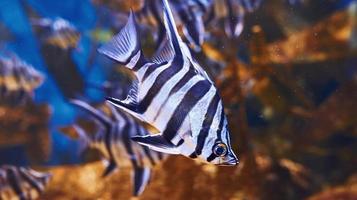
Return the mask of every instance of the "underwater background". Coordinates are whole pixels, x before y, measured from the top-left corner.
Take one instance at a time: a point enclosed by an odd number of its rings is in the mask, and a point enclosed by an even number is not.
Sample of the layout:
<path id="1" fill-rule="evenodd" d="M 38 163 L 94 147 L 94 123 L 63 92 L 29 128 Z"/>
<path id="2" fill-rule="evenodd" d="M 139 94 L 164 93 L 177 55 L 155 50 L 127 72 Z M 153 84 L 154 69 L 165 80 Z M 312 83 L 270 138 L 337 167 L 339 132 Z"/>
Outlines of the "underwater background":
<path id="1" fill-rule="evenodd" d="M 139 199 L 329 199 L 357 199 L 357 1 L 349 0 L 264 0 L 256 7 L 245 11 L 239 22 L 241 29 L 237 35 L 231 38 L 224 26 L 228 17 L 226 1 L 215 0 L 214 5 L 219 12 L 213 22 L 205 24 L 205 39 L 199 50 L 192 49 L 192 53 L 214 81 L 223 100 L 228 118 L 233 149 L 238 153 L 240 164 L 234 167 L 224 167 L 202 164 L 180 156 L 171 156 L 154 168 L 149 184 Z M 0 57 L 15 57 L 32 66 L 44 76 L 42 83 L 30 92 L 31 98 L 24 103 L 15 103 L 14 99 L 0 101 L 0 165 L 28 166 L 40 171 L 52 172 L 52 178 L 40 199 L 130 199 L 132 195 L 130 168 L 123 167 L 109 177 L 102 178 L 103 165 L 99 151 L 88 150 L 81 154 L 81 145 L 71 125 L 78 123 L 93 131 L 93 124 L 84 113 L 69 103 L 70 99 L 79 98 L 97 107 L 101 107 L 107 95 L 125 99 L 133 76 L 122 67 L 99 54 L 96 49 L 106 42 L 124 26 L 130 9 L 139 13 L 145 4 L 143 0 L 63 0 L 59 1 L 43 0 L 0 0 Z M 152 55 L 157 48 L 154 33 L 158 25 L 144 20 L 138 20 L 143 31 L 141 37 L 145 54 Z M 2 93 L 7 83 L 5 78 L 0 80 Z"/>

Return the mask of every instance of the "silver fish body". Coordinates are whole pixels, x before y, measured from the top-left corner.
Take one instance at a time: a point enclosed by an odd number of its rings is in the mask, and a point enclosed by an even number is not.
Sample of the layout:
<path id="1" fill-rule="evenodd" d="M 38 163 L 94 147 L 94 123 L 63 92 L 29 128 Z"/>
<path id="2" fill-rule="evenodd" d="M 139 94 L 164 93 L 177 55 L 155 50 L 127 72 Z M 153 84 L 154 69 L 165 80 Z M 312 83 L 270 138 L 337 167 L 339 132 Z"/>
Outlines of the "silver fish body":
<path id="1" fill-rule="evenodd" d="M 173 154 L 181 154 L 188 157 L 197 158 L 205 162 L 220 165 L 235 165 L 239 162 L 231 147 L 227 121 L 221 99 L 215 86 L 206 73 L 192 57 L 188 48 L 182 41 L 178 34 L 172 14 L 167 1 L 164 0 L 164 19 L 167 36 L 154 58 L 150 62 L 145 58 L 141 50 L 136 25 L 135 16 L 131 14 L 125 27 L 108 43 L 99 49 L 100 52 L 122 64 L 133 71 L 137 78 L 126 100 L 120 100 L 108 97 L 108 100 L 122 110 L 155 127 L 161 133 L 154 135 L 132 137 L 134 140 L 157 151 Z"/>

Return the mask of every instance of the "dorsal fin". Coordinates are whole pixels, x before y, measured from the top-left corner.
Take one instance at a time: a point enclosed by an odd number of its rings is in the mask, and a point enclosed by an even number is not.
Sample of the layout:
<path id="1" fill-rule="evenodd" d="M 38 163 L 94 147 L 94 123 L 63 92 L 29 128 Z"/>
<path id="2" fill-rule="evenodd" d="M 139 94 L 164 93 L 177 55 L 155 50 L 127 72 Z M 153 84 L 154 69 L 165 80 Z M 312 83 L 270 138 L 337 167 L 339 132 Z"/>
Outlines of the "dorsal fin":
<path id="1" fill-rule="evenodd" d="M 180 46 L 180 43 L 182 43 L 182 39 L 180 37 L 178 33 L 174 19 L 168 2 L 167 0 L 163 0 L 164 19 L 164 21 L 165 27 L 171 42 L 174 50 L 177 56 L 183 56 L 183 53 Z"/>
<path id="2" fill-rule="evenodd" d="M 131 11 L 128 21 L 118 34 L 113 37 L 110 41 L 98 49 L 99 52 L 103 54 L 125 66 L 130 69 L 132 69 L 137 65 L 142 65 L 145 60 L 141 50 L 141 46 L 138 32 L 137 31 L 137 24 L 133 12 Z"/>

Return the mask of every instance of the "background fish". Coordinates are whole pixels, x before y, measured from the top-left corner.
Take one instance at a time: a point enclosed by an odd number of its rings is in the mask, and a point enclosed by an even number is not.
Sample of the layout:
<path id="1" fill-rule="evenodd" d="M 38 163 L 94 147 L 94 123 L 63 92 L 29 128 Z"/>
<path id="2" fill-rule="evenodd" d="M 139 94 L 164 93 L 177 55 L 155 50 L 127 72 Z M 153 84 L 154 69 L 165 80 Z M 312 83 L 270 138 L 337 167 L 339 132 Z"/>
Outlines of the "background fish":
<path id="1" fill-rule="evenodd" d="M 32 19 L 32 24 L 35 28 L 36 32 L 40 39 L 41 45 L 41 52 L 50 74 L 55 80 L 60 90 L 66 98 L 73 98 L 81 96 L 84 96 L 85 90 L 85 81 L 72 55 L 74 49 L 76 48 L 80 38 L 80 34 L 73 25 L 64 19 L 60 18 L 53 19 L 42 18 L 44 19 Z"/>
<path id="2" fill-rule="evenodd" d="M 74 26 L 68 21 L 62 18 L 48 19 L 50 18 L 32 18 L 31 23 L 35 28 L 40 36 L 40 39 L 44 42 L 58 47 L 62 49 L 76 48 L 79 40 L 80 38 L 80 34 Z"/>
<path id="3" fill-rule="evenodd" d="M 117 99 L 109 98 L 109 101 L 121 109 L 137 118 L 154 126 L 161 133 L 154 135 L 133 137 L 134 140 L 155 150 L 172 154 L 181 154 L 193 158 L 199 158 L 203 161 L 219 165 L 236 165 L 238 161 L 230 146 L 230 142 L 227 121 L 224 113 L 224 109 L 218 93 L 212 82 L 206 73 L 192 58 L 187 46 L 182 42 L 179 36 L 167 1 L 163 1 L 165 25 L 168 36 L 166 44 L 154 58 L 155 62 L 149 62 L 144 57 L 140 47 L 135 18 L 132 12 L 125 27 L 108 43 L 99 49 L 101 53 L 117 61 L 133 71 L 137 78 L 126 100 L 122 101 Z"/>
<path id="4" fill-rule="evenodd" d="M 203 17 L 208 10 L 212 3 L 212 1 L 206 0 L 174 0 L 169 2 L 173 8 L 177 20 L 182 29 L 182 32 L 187 42 L 192 49 L 196 51 L 200 51 L 200 47 L 203 43 L 205 34 L 204 21 Z M 161 18 L 162 9 L 161 0 L 146 0 L 144 5 L 142 9 L 135 12 L 138 18 L 140 24 L 147 24 L 151 26 L 156 26 L 155 35 L 156 40 L 159 45 L 164 39 L 165 33 L 165 29 L 164 24 Z"/>
<path id="5" fill-rule="evenodd" d="M 49 181 L 50 181 L 51 175 L 50 173 L 44 173 L 38 172 L 29 168 L 12 166 L 8 165 L 4 165 L 0 167 L 0 198 L 3 200 L 9 200 L 16 199 L 25 200 L 36 199 L 40 197 Z"/>
<path id="6" fill-rule="evenodd" d="M 209 13 L 210 17 L 206 20 L 205 24 L 211 27 L 217 26 L 224 29 L 226 36 L 230 38 L 235 38 L 239 37 L 243 30 L 244 24 L 244 16 L 248 13 L 254 12 L 259 6 L 262 0 L 255 1 L 245 0 L 224 0 L 222 1 L 215 1 Z M 219 26 L 223 23 L 223 27 Z"/>
<path id="7" fill-rule="evenodd" d="M 131 137 L 138 135 L 144 136 L 149 134 L 146 129 L 133 120 L 134 119 L 126 114 L 119 112 L 111 105 L 109 105 L 112 114 L 112 118 L 108 117 L 102 112 L 94 108 L 85 102 L 77 100 L 73 100 L 72 103 L 81 109 L 85 111 L 101 125 L 101 130 L 95 134 L 91 135 L 87 134 L 84 130 L 78 126 L 75 126 L 79 135 L 82 145 L 82 149 L 86 147 L 98 149 L 109 162 L 103 176 L 106 176 L 112 173 L 118 167 L 122 166 L 123 167 L 130 166 L 134 169 L 133 176 L 133 195 L 138 196 L 143 192 L 151 177 L 151 168 L 163 160 L 166 156 L 159 152 L 152 151 L 148 147 L 140 145 L 132 141 Z"/>
<path id="8" fill-rule="evenodd" d="M 23 104 L 32 99 L 33 91 L 42 84 L 44 77 L 40 72 L 36 70 L 30 65 L 21 60 L 17 56 L 13 55 L 10 57 L 0 57 L 0 103 L 7 105 L 18 105 Z"/>
<path id="9" fill-rule="evenodd" d="M 199 52 L 204 41 L 205 31 L 204 25 L 204 21 L 203 17 L 211 3 L 207 1 L 198 1 L 200 0 L 191 1 L 175 0 L 170 2 L 172 6 L 176 12 L 178 17 L 181 22 L 182 26 L 182 31 L 185 37 L 188 41 L 188 43 L 192 49 Z"/>
<path id="10" fill-rule="evenodd" d="M 48 131 L 48 126 L 49 117 L 51 112 L 49 107 L 45 104 L 39 105 L 35 103 L 35 90 L 41 86 L 45 78 L 43 74 L 38 71 L 31 65 L 22 60 L 14 54 L 9 52 L 4 52 L 4 55 L 0 55 L 0 108 L 1 112 L 0 117 L 0 151 L 16 147 L 27 153 L 23 156 L 28 158 L 28 162 L 38 164 L 48 159 L 51 149 L 51 140 Z M 9 164 L 6 159 L 0 158 L 0 164 Z M 21 160 L 21 156 L 14 156 L 15 161 Z M 24 163 L 15 163 L 19 165 Z"/>
<path id="11" fill-rule="evenodd" d="M 244 22 L 244 16 L 246 11 L 245 10 L 242 5 L 238 0 L 238 2 L 233 0 L 226 0 L 227 12 L 227 16 L 225 17 L 224 24 L 224 29 L 228 37 L 232 38 L 237 37 L 240 35 L 243 30 Z M 254 6 L 250 6 L 252 7 L 249 7 L 248 11 L 253 11 Z"/>

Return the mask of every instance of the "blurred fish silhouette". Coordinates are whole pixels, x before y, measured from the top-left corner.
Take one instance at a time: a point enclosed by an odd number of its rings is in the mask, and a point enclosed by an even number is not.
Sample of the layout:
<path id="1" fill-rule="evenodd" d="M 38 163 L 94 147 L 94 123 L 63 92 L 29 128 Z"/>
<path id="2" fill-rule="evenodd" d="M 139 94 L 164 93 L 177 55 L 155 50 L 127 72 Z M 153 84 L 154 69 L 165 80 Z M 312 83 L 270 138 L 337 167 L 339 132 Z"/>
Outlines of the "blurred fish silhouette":
<path id="1" fill-rule="evenodd" d="M 56 46 L 60 47 L 62 49 L 76 48 L 79 40 L 80 38 L 80 34 L 72 24 L 66 20 L 62 18 L 57 18 L 53 20 L 48 18 L 42 18 L 38 19 L 35 18 L 31 19 L 31 24 L 37 28 L 39 28 L 39 34 L 41 34 L 41 36 L 40 40 L 44 41 L 46 43 Z"/>
<path id="2" fill-rule="evenodd" d="M 183 25 L 183 32 L 185 37 L 188 41 L 191 47 L 196 51 L 200 51 L 202 45 L 204 41 L 205 31 L 203 18 L 204 14 L 208 11 L 209 5 L 210 7 L 212 1 L 202 0 L 193 0 L 187 1 L 179 0 L 170 1 Z"/>
<path id="3" fill-rule="evenodd" d="M 32 99 L 33 91 L 43 83 L 44 77 L 41 73 L 36 70 L 31 66 L 18 58 L 14 54 L 10 57 L 0 57 L 0 103 L 8 105 L 17 105 L 25 103 Z"/>
<path id="4" fill-rule="evenodd" d="M 37 162 L 46 160 L 50 151 L 50 141 L 47 128 L 50 111 L 46 104 L 39 105 L 35 103 L 33 98 L 35 89 L 39 87 L 43 82 L 44 76 L 32 66 L 21 60 L 15 55 L 10 52 L 6 52 L 0 56 L 0 106 L 1 110 L 0 123 L 0 146 L 7 148 L 11 146 L 21 146 L 25 148 L 28 158 L 30 162 Z"/>
<path id="5" fill-rule="evenodd" d="M 114 80 L 106 81 L 102 84 L 87 83 L 88 86 L 92 89 L 94 89 L 98 91 L 103 92 L 105 96 L 117 97 L 121 97 L 126 92 L 121 88 L 116 87 L 114 86 L 120 84 L 120 81 Z"/>
<path id="6" fill-rule="evenodd" d="M 204 40 L 205 31 L 204 26 L 203 16 L 209 9 L 212 3 L 212 0 L 174 0 L 170 2 L 174 9 L 177 18 L 182 26 L 183 33 L 189 44 L 192 49 L 196 51 L 200 51 L 200 47 Z M 155 35 L 156 41 L 160 44 L 164 40 L 165 36 L 165 26 L 161 19 L 162 8 L 159 0 L 147 0 L 144 5 L 142 9 L 136 12 L 137 17 L 141 23 L 146 23 L 157 26 L 158 31 Z"/>
<path id="7" fill-rule="evenodd" d="M 260 6 L 261 0 L 252 1 L 250 0 L 225 0 L 221 1 L 214 1 L 214 5 L 210 12 L 210 16 L 206 22 L 206 24 L 211 24 L 214 26 L 220 25 L 223 19 L 224 30 L 226 34 L 229 38 L 234 38 L 239 37 L 243 30 L 244 24 L 244 17 L 247 12 L 252 12 Z"/>
<path id="8" fill-rule="evenodd" d="M 243 30 L 244 26 L 244 18 L 247 13 L 251 13 L 257 10 L 262 4 L 263 0 L 224 0 L 220 1 L 214 1 L 213 7 L 209 12 L 209 17 L 205 24 L 212 24 L 215 26 L 221 24 L 221 20 L 223 20 L 225 34 L 230 38 L 236 38 L 240 36 Z M 297 4 L 301 1 L 297 0 L 289 0 L 288 2 L 293 5 Z"/>
<path id="9" fill-rule="evenodd" d="M 0 166 L 0 199 L 5 200 L 10 200 L 17 199 L 24 200 L 37 199 L 43 192 L 51 177 L 51 173 L 44 173 L 38 172 L 29 168 L 21 167 L 17 167 L 8 165 Z"/>
<path id="10" fill-rule="evenodd" d="M 99 149 L 104 156 L 104 157 L 110 161 L 103 175 L 106 176 L 113 172 L 118 166 L 126 166 L 130 165 L 134 168 L 133 181 L 134 187 L 133 195 L 138 196 L 143 192 L 150 179 L 151 172 L 151 168 L 163 160 L 166 156 L 159 152 L 150 150 L 148 147 L 140 145 L 132 141 L 130 137 L 137 135 L 145 136 L 149 134 L 146 129 L 134 121 L 132 117 L 125 114 L 126 113 L 119 112 L 111 105 L 109 105 L 112 113 L 112 118 L 105 115 L 105 114 L 82 101 L 76 100 L 71 100 L 72 103 L 81 109 L 89 113 L 104 129 L 93 135 L 86 134 L 83 129 L 76 125 L 75 128 L 79 136 L 81 143 L 81 150 L 87 147 Z"/>
<path id="11" fill-rule="evenodd" d="M 145 24 L 149 26 L 150 27 L 157 27 L 157 29 L 152 29 L 154 32 L 154 37 L 157 42 L 158 45 L 162 41 L 163 41 L 165 34 L 164 24 L 163 23 L 160 16 L 161 10 L 160 6 L 157 0 L 145 0 L 144 5 L 141 10 L 136 11 L 136 15 L 138 16 L 138 20 L 139 20 L 141 24 Z"/>
<path id="12" fill-rule="evenodd" d="M 242 33 L 244 24 L 244 16 L 245 12 L 242 5 L 233 0 L 226 0 L 227 9 L 228 11 L 227 16 L 224 21 L 224 29 L 228 37 L 232 38 L 237 37 Z M 253 10 L 253 6 L 249 4 L 249 10 Z"/>
<path id="13" fill-rule="evenodd" d="M 45 18 L 41 19 L 32 19 L 31 22 L 36 29 L 37 35 L 39 36 L 41 43 L 41 51 L 49 72 L 51 76 L 55 79 L 60 89 L 66 98 L 75 98 L 84 94 L 85 86 L 85 81 L 72 57 L 72 52 L 77 46 L 80 34 L 72 24 L 62 18 L 50 19 Z"/>
<path id="14" fill-rule="evenodd" d="M 189 49 L 182 41 L 179 35 L 170 9 L 167 0 L 164 0 L 164 18 L 165 26 L 168 36 L 151 62 L 143 56 L 137 31 L 137 25 L 134 16 L 131 12 L 127 25 L 108 43 L 100 48 L 99 52 L 120 63 L 133 71 L 137 78 L 126 100 L 120 100 L 108 97 L 109 102 L 140 120 L 153 126 L 161 133 L 154 135 L 136 136 L 131 139 L 158 151 L 171 154 L 181 154 L 188 157 L 197 158 L 205 162 L 220 165 L 235 165 L 239 162 L 231 147 L 227 121 L 221 99 L 212 81 L 201 67 L 191 56 Z"/>

